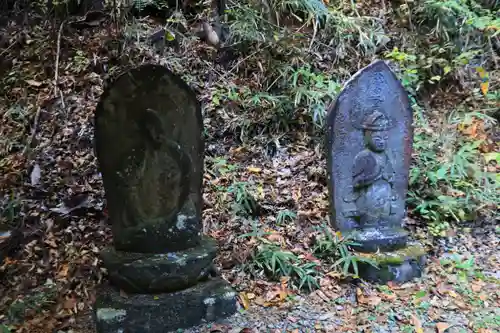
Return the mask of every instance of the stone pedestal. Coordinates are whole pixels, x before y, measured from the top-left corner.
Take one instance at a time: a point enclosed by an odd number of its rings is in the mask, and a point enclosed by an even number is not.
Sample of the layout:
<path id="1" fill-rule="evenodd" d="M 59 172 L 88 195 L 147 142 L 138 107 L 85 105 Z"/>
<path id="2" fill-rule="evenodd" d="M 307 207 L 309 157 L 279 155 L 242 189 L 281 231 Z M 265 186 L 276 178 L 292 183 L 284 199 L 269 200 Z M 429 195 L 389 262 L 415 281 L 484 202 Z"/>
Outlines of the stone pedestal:
<path id="1" fill-rule="evenodd" d="M 376 61 L 358 72 L 346 84 L 343 90 L 328 111 L 327 122 L 327 143 L 331 221 L 342 234 L 350 236 L 357 245 L 353 248 L 361 256 L 366 257 L 378 266 L 377 268 L 362 262 L 358 263 L 361 277 L 372 281 L 385 282 L 390 281 L 403 282 L 421 275 L 425 259 L 425 252 L 422 246 L 410 241 L 409 232 L 404 229 L 403 222 L 406 214 L 405 205 L 413 141 L 412 110 L 407 93 L 390 69 L 383 61 Z"/>
<path id="2" fill-rule="evenodd" d="M 414 242 L 410 242 L 405 246 L 397 250 L 372 253 L 361 252 L 355 253 L 360 257 L 366 258 L 375 263 L 377 267 L 363 262 L 358 263 L 359 274 L 366 280 L 381 283 L 393 282 L 402 283 L 422 276 L 426 259 L 425 255 L 426 253 L 424 248 L 421 244 Z"/>
<path id="3" fill-rule="evenodd" d="M 201 110 L 196 97 L 186 83 L 162 66 L 146 65 L 119 76 L 104 93 L 97 107 L 95 126 L 96 152 L 103 179 L 113 236 L 113 246 L 102 251 L 101 257 L 110 281 L 98 288 L 94 308 L 94 317 L 98 333 L 162 333 L 197 325 L 231 315 L 237 310 L 236 294 L 224 280 L 217 276 L 213 261 L 217 252 L 217 242 L 201 234 L 202 180 L 203 170 L 203 150 Z"/>
<path id="4" fill-rule="evenodd" d="M 231 315 L 236 311 L 235 304 L 235 292 L 223 281 L 219 279 L 199 283 L 191 287 L 175 292 L 148 294 L 133 294 L 127 295 L 112 285 L 103 285 L 98 288 L 94 316 L 97 332 L 125 332 L 136 333 L 151 332 L 164 333 L 198 325 L 204 322 L 208 322 Z"/>

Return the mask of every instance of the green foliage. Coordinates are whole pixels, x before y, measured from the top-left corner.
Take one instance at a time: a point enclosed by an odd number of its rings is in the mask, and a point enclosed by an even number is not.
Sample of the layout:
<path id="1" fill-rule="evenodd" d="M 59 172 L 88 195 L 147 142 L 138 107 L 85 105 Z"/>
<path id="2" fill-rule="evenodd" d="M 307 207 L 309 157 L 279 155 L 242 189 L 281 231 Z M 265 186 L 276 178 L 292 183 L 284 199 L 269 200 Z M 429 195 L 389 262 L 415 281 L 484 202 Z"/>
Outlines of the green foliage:
<path id="1" fill-rule="evenodd" d="M 269 278 L 277 280 L 282 277 L 289 277 L 291 286 L 300 289 L 305 289 L 310 291 L 319 288 L 319 279 L 321 275 L 318 264 L 313 261 L 306 261 L 290 251 L 284 250 L 277 244 L 264 237 L 270 233 L 262 232 L 254 222 L 253 227 L 253 232 L 239 236 L 240 238 L 253 237 L 257 240 L 258 245 L 252 256 L 252 261 L 245 268 L 255 275 L 262 273 L 266 274 Z"/>
<path id="2" fill-rule="evenodd" d="M 0 201 L 0 231 L 2 230 L 2 226 L 7 226 L 7 228 L 16 227 L 18 226 L 21 216 L 21 212 L 23 208 L 22 203 L 17 196 L 13 193 L 12 192 L 10 196 L 3 197 L 5 199 Z"/>
<path id="3" fill-rule="evenodd" d="M 40 313 L 55 303 L 57 296 L 57 290 L 54 283 L 52 281 L 48 281 L 44 286 L 40 286 L 32 290 L 22 299 L 18 299 L 11 303 L 7 311 L 6 316 L 10 323 L 17 324 L 23 322 L 26 316 L 33 313 Z"/>
<path id="4" fill-rule="evenodd" d="M 26 136 L 23 130 L 30 117 L 30 108 L 17 104 L 5 110 L 0 110 L 0 117 L 13 128 L 17 130 L 12 130 L 7 136 L 0 128 L 0 152 L 9 152 L 23 149 Z M 14 83 L 10 79 L 16 80 L 15 75 L 9 76 L 6 78 L 7 83 Z M 8 127 L 4 125 L 6 130 Z M 0 166 L 2 163 L 0 160 Z"/>
<path id="5" fill-rule="evenodd" d="M 316 241 L 313 251 L 318 257 L 333 262 L 332 267 L 342 272 L 346 276 L 350 276 L 352 271 L 356 278 L 359 274 L 359 270 L 358 263 L 362 262 L 377 267 L 375 263 L 369 259 L 354 255 L 350 249 L 351 246 L 360 245 L 353 241 L 350 237 L 344 237 L 339 234 L 341 233 L 332 233 L 330 229 L 324 226 L 317 228 L 320 232 L 320 236 Z"/>
<path id="6" fill-rule="evenodd" d="M 454 254 L 447 258 L 440 261 L 441 267 L 442 265 L 447 273 L 452 274 L 457 274 L 459 281 L 465 283 L 469 281 L 469 279 L 474 278 L 481 277 L 482 274 L 476 265 L 475 260 L 473 256 L 466 258 L 460 255 Z"/>
<path id="7" fill-rule="evenodd" d="M 215 174 L 216 176 L 220 176 L 220 175 L 224 176 L 232 173 L 238 169 L 238 166 L 233 164 L 228 163 L 226 159 L 220 157 L 216 157 L 211 159 L 212 165 L 211 169 Z"/>
<path id="8" fill-rule="evenodd" d="M 414 138 L 414 164 L 410 171 L 410 180 L 409 203 L 417 213 L 429 222 L 431 233 L 436 236 L 443 236 L 449 226 L 449 221 L 463 222 L 475 219 L 483 207 L 491 207 L 482 214 L 489 212 L 495 214 L 495 207 L 500 204 L 500 199 L 498 193 L 499 181 L 495 173 L 485 171 L 485 158 L 479 149 L 481 141 L 466 138 L 456 130 L 457 126 L 473 116 L 480 117 L 487 122 L 492 120 L 478 113 L 452 115 L 442 124 L 442 128 L 455 129 L 442 131 L 438 134 L 424 131 L 417 133 Z"/>
<path id="9" fill-rule="evenodd" d="M 260 244 L 253 258 L 253 269 L 262 270 L 271 278 L 278 279 L 281 277 L 291 277 L 291 285 L 299 289 L 313 290 L 319 287 L 319 282 L 320 272 L 318 268 L 318 264 L 314 262 L 305 262 L 299 259 L 296 255 L 289 251 L 285 251 L 275 244 Z"/>
<path id="10" fill-rule="evenodd" d="M 316 130 L 322 130 L 327 106 L 339 93 L 341 85 L 335 75 L 316 66 L 316 54 L 335 52 L 337 58 L 344 58 L 361 53 L 366 54 L 373 54 L 378 46 L 387 40 L 379 19 L 350 14 L 351 8 L 347 8 L 342 4 L 326 6 L 322 0 L 277 0 L 260 2 L 248 1 L 228 1 L 228 12 L 230 37 L 228 43 L 245 54 L 244 65 L 247 71 L 254 71 L 259 77 L 258 82 L 250 82 L 233 86 L 224 81 L 213 93 L 212 100 L 216 106 L 230 104 L 245 112 L 233 121 L 233 126 L 242 129 L 242 138 L 255 134 L 254 130 L 263 131 L 287 131 L 295 125 L 306 126 L 313 124 Z M 240 62 L 231 71 L 239 70 Z"/>
<path id="11" fill-rule="evenodd" d="M 284 225 L 288 222 L 291 222 L 296 218 L 297 214 L 289 210 L 282 210 L 278 212 L 277 220 L 277 224 L 280 225 Z"/>
<path id="12" fill-rule="evenodd" d="M 13 332 L 11 331 L 15 329 L 13 328 L 3 324 L 0 324 L 0 333 L 8 333 Z"/>
<path id="13" fill-rule="evenodd" d="M 144 10 L 146 7 L 151 6 L 158 9 L 165 9 L 169 8 L 169 3 L 171 3 L 171 1 L 165 0 L 132 0 L 132 3 L 133 7 L 140 11 Z"/>
<path id="14" fill-rule="evenodd" d="M 251 192 L 250 187 L 247 182 L 236 182 L 228 188 L 228 192 L 233 194 L 235 199 L 236 207 L 235 207 L 237 212 L 241 213 L 246 216 L 253 215 L 257 214 L 258 205 L 254 196 Z"/>

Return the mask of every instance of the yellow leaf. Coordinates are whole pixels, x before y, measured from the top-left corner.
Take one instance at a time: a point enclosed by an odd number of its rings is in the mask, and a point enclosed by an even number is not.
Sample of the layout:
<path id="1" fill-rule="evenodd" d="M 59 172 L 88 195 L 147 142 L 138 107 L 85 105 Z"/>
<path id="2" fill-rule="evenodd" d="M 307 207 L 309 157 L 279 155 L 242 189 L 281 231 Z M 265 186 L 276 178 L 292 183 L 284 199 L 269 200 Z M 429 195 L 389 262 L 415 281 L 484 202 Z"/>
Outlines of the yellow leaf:
<path id="1" fill-rule="evenodd" d="M 484 96 L 485 95 L 488 93 L 489 86 L 489 82 L 482 82 L 480 85 L 481 90 Z"/>
<path id="2" fill-rule="evenodd" d="M 240 302 L 244 309 L 246 310 L 248 309 L 250 305 L 250 301 L 249 298 L 246 293 L 242 292 L 239 295 Z"/>
<path id="3" fill-rule="evenodd" d="M 482 79 L 487 76 L 487 71 L 482 67 L 480 66 L 475 68 L 476 71 L 479 75 L 481 79 Z"/>
<path id="4" fill-rule="evenodd" d="M 440 333 L 444 333 L 451 325 L 447 323 L 443 322 L 438 322 L 436 325 L 437 332 Z"/>
<path id="5" fill-rule="evenodd" d="M 167 41 L 171 41 L 175 40 L 175 35 L 171 32 L 167 30 L 165 33 L 165 38 Z"/>
<path id="6" fill-rule="evenodd" d="M 247 167 L 247 170 L 250 172 L 255 173 L 259 173 L 261 172 L 261 168 L 255 167 Z"/>
<path id="7" fill-rule="evenodd" d="M 259 198 L 263 199 L 265 196 L 263 187 L 261 185 L 257 187 L 257 191 L 259 196 Z"/>

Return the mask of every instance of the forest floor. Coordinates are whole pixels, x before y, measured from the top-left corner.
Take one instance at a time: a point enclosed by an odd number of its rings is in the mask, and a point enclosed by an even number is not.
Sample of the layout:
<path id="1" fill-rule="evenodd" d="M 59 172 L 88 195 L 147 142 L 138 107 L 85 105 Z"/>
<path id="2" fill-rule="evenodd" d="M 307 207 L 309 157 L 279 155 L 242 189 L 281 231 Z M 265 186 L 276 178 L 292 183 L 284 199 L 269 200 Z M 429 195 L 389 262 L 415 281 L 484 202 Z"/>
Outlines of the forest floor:
<path id="1" fill-rule="evenodd" d="M 89 312 L 94 296 L 94 286 L 106 278 L 98 260 L 98 252 L 112 241 L 107 222 L 102 184 L 93 150 L 93 115 L 107 76 L 106 67 L 122 68 L 143 63 L 161 63 L 181 74 L 198 93 L 203 104 L 209 106 L 219 77 L 211 82 L 205 77 L 207 72 L 217 73 L 210 60 L 197 55 L 207 53 L 207 46 L 199 40 L 192 39 L 178 51 L 159 53 L 143 39 L 157 28 L 146 19 L 136 24 L 135 38 L 126 40 L 123 53 L 117 58 L 113 53 L 113 26 L 74 31 L 66 29 L 58 36 L 59 27 L 43 21 L 26 28 L 19 35 L 19 26 L 9 26 L 2 32 L 5 37 L 20 36 L 20 40 L 0 52 L 14 54 L 13 61 L 4 72 L 4 114 L 1 120 L 1 138 L 0 185 L 3 211 L 23 220 L 23 246 L 3 263 L 0 289 L 0 329 L 18 332 L 93 332 Z M 289 143 L 285 146 L 276 146 L 276 153 L 269 157 L 266 138 L 258 137 L 242 142 L 234 135 L 217 135 L 232 119 L 221 120 L 222 110 L 207 106 L 203 112 L 207 132 L 203 222 L 204 231 L 220 243 L 220 253 L 217 260 L 223 276 L 239 292 L 240 312 L 222 323 L 206 325 L 188 332 L 496 332 L 500 329 L 499 292 L 500 267 L 498 230 L 491 220 L 478 225 L 453 226 L 444 238 L 433 239 L 418 220 L 407 219 L 413 235 L 430 250 L 424 278 L 400 285 L 376 286 L 355 279 L 347 279 L 320 262 L 325 275 L 320 280 L 321 288 L 310 293 L 296 292 L 286 280 L 272 282 L 262 277 L 249 275 L 241 266 L 250 258 L 255 240 L 238 237 L 253 230 L 249 220 L 234 214 L 234 203 L 226 188 L 237 182 L 252 183 L 257 189 L 260 214 L 257 225 L 299 255 L 310 256 L 310 242 L 319 232 L 314 228 L 325 223 L 328 213 L 325 155 L 305 132 L 288 133 Z M 278 223 L 276 214 L 285 209 L 293 209 L 297 215 L 284 223 Z"/>

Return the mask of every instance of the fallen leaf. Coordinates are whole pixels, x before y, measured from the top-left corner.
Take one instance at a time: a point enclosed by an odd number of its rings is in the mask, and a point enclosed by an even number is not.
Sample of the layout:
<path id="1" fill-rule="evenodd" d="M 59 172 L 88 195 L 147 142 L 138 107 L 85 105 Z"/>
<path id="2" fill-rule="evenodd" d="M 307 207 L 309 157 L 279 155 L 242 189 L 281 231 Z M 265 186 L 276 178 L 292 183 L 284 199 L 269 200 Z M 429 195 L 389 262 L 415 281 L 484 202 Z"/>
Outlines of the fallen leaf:
<path id="1" fill-rule="evenodd" d="M 476 293 L 480 292 L 483 286 L 482 284 L 478 283 L 472 283 L 471 286 L 472 291 Z"/>
<path id="2" fill-rule="evenodd" d="M 365 296 L 359 287 L 358 289 L 357 287 L 357 293 L 356 291 L 357 297 L 357 299 L 360 304 L 365 304 L 369 305 L 376 306 L 381 303 L 382 299 L 379 297 L 375 295 Z"/>
<path id="3" fill-rule="evenodd" d="M 447 323 L 443 322 L 439 322 L 436 324 L 436 328 L 438 333 L 442 333 L 446 331 L 451 325 Z"/>
<path id="4" fill-rule="evenodd" d="M 58 278 L 66 278 L 68 274 L 69 269 L 69 265 L 66 264 L 65 263 L 59 271 L 57 275 L 58 275 Z"/>
<path id="5" fill-rule="evenodd" d="M 489 82 L 482 82 L 480 85 L 481 90 L 484 96 L 485 95 L 488 93 L 489 87 Z"/>
<path id="6" fill-rule="evenodd" d="M 240 292 L 239 297 L 240 302 L 243 307 L 245 310 L 249 309 L 250 305 L 250 301 L 249 298 L 246 293 L 242 292 Z"/>
<path id="7" fill-rule="evenodd" d="M 249 172 L 256 173 L 260 173 L 262 169 L 257 167 L 247 167 L 247 169 Z"/>
<path id="8" fill-rule="evenodd" d="M 30 177 L 32 186 L 36 186 L 40 183 L 41 175 L 41 169 L 39 165 L 37 164 L 35 164 L 31 173 Z"/>
<path id="9" fill-rule="evenodd" d="M 76 298 L 72 297 L 65 299 L 65 300 L 63 304 L 63 308 L 69 310 L 74 309 L 77 303 L 77 302 Z"/>
<path id="10" fill-rule="evenodd" d="M 416 316 L 412 314 L 411 317 L 411 321 L 415 329 L 415 332 L 418 333 L 423 333 L 423 330 L 421 322 Z"/>
<path id="11" fill-rule="evenodd" d="M 26 80 L 26 83 L 31 86 L 38 87 L 40 87 L 43 83 L 38 81 L 32 80 Z"/>

